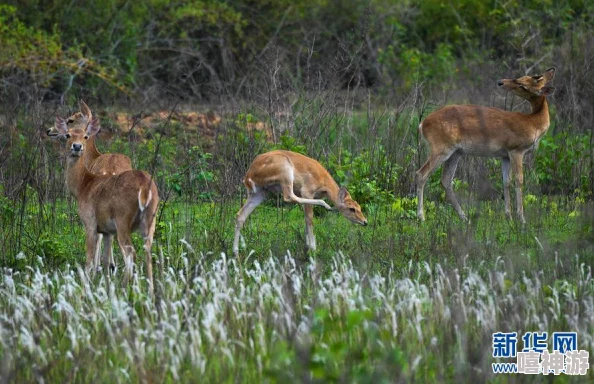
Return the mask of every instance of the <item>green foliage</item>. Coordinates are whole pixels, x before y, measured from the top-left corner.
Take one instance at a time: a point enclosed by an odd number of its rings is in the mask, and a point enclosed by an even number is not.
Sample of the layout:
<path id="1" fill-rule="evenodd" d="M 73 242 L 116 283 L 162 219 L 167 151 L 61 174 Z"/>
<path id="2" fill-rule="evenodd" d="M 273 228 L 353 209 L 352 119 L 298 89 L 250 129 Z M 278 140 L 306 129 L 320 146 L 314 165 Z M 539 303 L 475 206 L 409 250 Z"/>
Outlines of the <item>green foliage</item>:
<path id="1" fill-rule="evenodd" d="M 329 169 L 335 174 L 337 183 L 347 186 L 349 191 L 354 199 L 362 205 L 373 203 L 388 203 L 394 199 L 393 190 L 398 181 L 402 168 L 389 163 L 388 157 L 384 148 L 381 144 L 377 143 L 373 149 L 363 151 L 354 157 L 348 150 L 341 151 L 339 155 L 331 155 L 329 162 Z"/>
<path id="2" fill-rule="evenodd" d="M 372 310 L 362 310 L 356 309 L 347 311 L 339 316 L 335 316 L 327 309 L 320 309 L 315 312 L 310 336 L 317 342 L 312 346 L 309 356 L 309 360 L 306 364 L 314 379 L 326 382 L 338 381 L 345 371 L 352 377 L 369 378 L 374 369 L 367 369 L 365 362 L 370 358 L 368 350 L 367 337 L 373 335 L 374 331 L 366 332 L 365 328 L 367 324 L 374 316 Z M 345 342 L 344 338 L 340 337 L 341 334 L 350 334 L 350 342 Z M 346 366 L 344 362 L 350 362 Z"/>
<path id="3" fill-rule="evenodd" d="M 38 239 L 37 246 L 34 252 L 35 255 L 39 255 L 48 267 L 65 265 L 72 262 L 72 251 L 69 245 L 72 239 L 71 237 L 56 236 L 56 234 L 52 232 L 46 232 L 41 234 Z M 83 252 L 78 252 L 78 254 L 83 255 Z"/>
<path id="4" fill-rule="evenodd" d="M 8 223 L 12 221 L 10 220 L 13 220 L 15 212 L 13 203 L 7 198 L 4 196 L 0 194 L 0 218 L 2 221 L 2 223 Z M 0 192 L 2 192 L 1 188 Z"/>
<path id="5" fill-rule="evenodd" d="M 306 146 L 299 142 L 299 140 L 292 136 L 286 134 L 282 134 L 280 138 L 278 145 L 272 145 L 270 149 L 279 149 L 291 151 L 307 155 L 307 150 Z"/>
<path id="6" fill-rule="evenodd" d="M 266 2 L 206 0 L 150 0 L 146 1 L 102 0 L 74 4 L 68 0 L 24 0 L 0 7 L 0 43 L 4 48 L 0 56 L 0 68 L 20 68 L 39 77 L 40 83 L 64 87 L 65 76 L 101 97 L 104 82 L 122 91 L 143 90 L 159 84 L 173 94 L 204 97 L 212 91 L 252 89 L 259 92 L 270 84 L 269 71 L 270 59 L 274 57 L 275 73 L 282 74 L 284 84 L 302 84 L 311 89 L 337 84 L 341 86 L 374 86 L 386 91 L 397 86 L 396 91 L 405 91 L 420 83 L 443 90 L 453 81 L 481 79 L 482 75 L 470 70 L 487 62 L 513 61 L 519 53 L 527 63 L 537 60 L 555 47 L 588 34 L 594 23 L 592 2 L 568 0 L 553 2 L 530 1 L 497 3 L 469 0 L 448 3 L 438 0 L 425 0 L 395 3 L 387 0 L 361 1 L 286 1 Z"/>
<path id="7" fill-rule="evenodd" d="M 405 197 L 401 198 L 395 198 L 391 206 L 391 213 L 397 217 L 401 218 L 412 219 L 416 219 L 416 212 L 418 200 L 417 198 L 408 198 Z M 425 202 L 425 208 L 427 212 L 428 217 L 432 217 L 435 206 L 433 202 Z"/>
<path id="8" fill-rule="evenodd" d="M 403 90 L 407 91 L 416 85 L 429 81 L 428 85 L 433 87 L 437 86 L 446 87 L 451 83 L 448 81 L 458 70 L 455 56 L 453 55 L 452 48 L 449 44 L 439 43 L 434 52 L 426 52 L 414 47 L 408 47 L 402 44 L 398 49 L 391 45 L 384 49 L 380 49 L 378 53 L 378 59 L 391 76 L 396 76 L 400 77 L 403 84 Z"/>
<path id="9" fill-rule="evenodd" d="M 83 52 L 83 44 L 72 42 L 67 48 L 63 47 L 60 34 L 54 29 L 50 31 L 29 26 L 20 19 L 21 14 L 17 12 L 17 8 L 12 6 L 0 5 L 0 44 L 3 48 L 0 52 L 0 71 L 7 73 L 18 71 L 22 71 L 39 83 L 44 86 L 52 85 L 57 80 L 64 82 L 69 78 L 86 75 L 90 78 L 98 79 L 125 92 L 123 86 L 118 82 L 116 71 L 98 63 L 95 58 L 86 56 Z"/>
<path id="10" fill-rule="evenodd" d="M 243 27 L 247 24 L 240 12 L 234 9 L 229 3 L 211 0 L 190 0 L 192 1 L 181 2 L 178 7 L 174 6 L 171 10 L 171 19 L 175 23 L 175 27 L 179 32 L 179 38 L 188 38 L 205 26 L 210 27 L 215 27 L 228 24 L 233 26 L 233 31 L 239 36 L 241 36 Z"/>
<path id="11" fill-rule="evenodd" d="M 0 68 L 5 69 L 17 68 L 32 72 L 39 72 L 49 74 L 55 72 L 62 61 L 60 57 L 63 53 L 58 35 L 46 33 L 27 26 L 20 20 L 16 17 L 17 8 L 7 5 L 0 5 L 0 41 L 3 48 L 0 52 Z M 45 82 L 50 80 L 46 75 Z"/>
<path id="12" fill-rule="evenodd" d="M 576 194 L 582 197 L 589 197 L 593 195 L 591 178 L 592 172 L 592 152 L 590 135 L 563 132 L 556 135 L 546 135 L 541 139 L 535 154 L 534 171 L 537 181 L 545 192 L 551 194 Z"/>

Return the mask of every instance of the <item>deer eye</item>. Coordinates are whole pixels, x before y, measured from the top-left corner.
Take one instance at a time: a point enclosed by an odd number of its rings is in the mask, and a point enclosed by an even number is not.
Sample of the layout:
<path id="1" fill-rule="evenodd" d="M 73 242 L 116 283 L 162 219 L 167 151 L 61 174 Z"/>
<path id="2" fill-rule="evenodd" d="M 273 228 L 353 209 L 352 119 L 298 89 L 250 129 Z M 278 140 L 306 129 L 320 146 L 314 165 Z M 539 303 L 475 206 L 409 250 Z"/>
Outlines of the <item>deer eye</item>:
<path id="1" fill-rule="evenodd" d="M 86 140 L 90 137 L 87 135 L 85 135 L 84 138 Z"/>
<path id="2" fill-rule="evenodd" d="M 75 121 L 72 119 L 68 119 L 67 122 L 67 124 L 71 124 Z"/>
<path id="3" fill-rule="evenodd" d="M 68 133 L 66 133 L 65 136 L 67 139 L 71 137 L 72 136 Z"/>
<path id="4" fill-rule="evenodd" d="M 350 211 L 354 213 L 356 212 L 356 209 L 351 207 L 352 208 L 349 208 Z"/>

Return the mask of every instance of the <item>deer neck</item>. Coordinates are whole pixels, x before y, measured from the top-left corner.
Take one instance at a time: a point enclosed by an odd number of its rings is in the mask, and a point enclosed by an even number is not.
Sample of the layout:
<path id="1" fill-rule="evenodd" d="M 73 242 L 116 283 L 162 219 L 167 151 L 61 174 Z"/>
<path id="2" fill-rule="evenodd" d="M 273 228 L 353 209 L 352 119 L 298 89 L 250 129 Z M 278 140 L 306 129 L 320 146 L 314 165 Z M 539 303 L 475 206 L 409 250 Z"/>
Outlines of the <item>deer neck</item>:
<path id="1" fill-rule="evenodd" d="M 330 177 L 329 179 L 331 180 L 326 187 L 326 193 L 328 197 L 328 199 L 332 201 L 334 207 L 339 207 L 341 203 L 339 197 L 339 191 L 340 189 L 337 183 Z"/>
<path id="2" fill-rule="evenodd" d="M 550 124 L 549 110 L 547 101 L 545 96 L 540 96 L 530 101 L 532 111 L 530 115 L 534 122 L 535 126 L 538 136 L 542 135 L 548 128 Z"/>
<path id="3" fill-rule="evenodd" d="M 85 165 L 85 160 L 79 157 L 68 156 L 67 160 L 66 179 L 66 183 L 69 190 L 74 197 L 78 199 L 82 194 L 84 187 L 89 185 L 90 179 L 94 177 L 87 169 Z"/>
<path id="4" fill-rule="evenodd" d="M 89 166 L 96 160 L 96 159 L 102 155 L 98 150 L 95 144 L 95 137 L 93 136 L 87 140 L 87 144 L 85 150 L 85 161 L 88 167 Z"/>

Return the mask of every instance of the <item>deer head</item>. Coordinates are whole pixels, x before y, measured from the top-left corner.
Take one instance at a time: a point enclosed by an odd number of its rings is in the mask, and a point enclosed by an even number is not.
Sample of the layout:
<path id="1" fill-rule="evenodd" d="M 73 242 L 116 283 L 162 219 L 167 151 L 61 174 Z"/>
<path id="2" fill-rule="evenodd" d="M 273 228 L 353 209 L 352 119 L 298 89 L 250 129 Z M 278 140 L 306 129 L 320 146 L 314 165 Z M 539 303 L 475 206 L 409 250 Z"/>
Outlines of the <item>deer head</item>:
<path id="1" fill-rule="evenodd" d="M 363 214 L 360 205 L 356 201 L 352 199 L 346 187 L 341 186 L 339 190 L 339 194 L 338 196 L 339 202 L 336 208 L 343 216 L 352 222 L 365 226 L 368 224 L 367 220 Z"/>
<path id="2" fill-rule="evenodd" d="M 547 96 L 553 94 L 555 89 L 554 87 L 547 86 L 545 85 L 554 78 L 555 73 L 555 69 L 553 66 L 541 75 L 527 76 L 523 76 L 516 79 L 502 79 L 497 82 L 499 86 L 525 99 L 530 100 L 543 96 Z"/>

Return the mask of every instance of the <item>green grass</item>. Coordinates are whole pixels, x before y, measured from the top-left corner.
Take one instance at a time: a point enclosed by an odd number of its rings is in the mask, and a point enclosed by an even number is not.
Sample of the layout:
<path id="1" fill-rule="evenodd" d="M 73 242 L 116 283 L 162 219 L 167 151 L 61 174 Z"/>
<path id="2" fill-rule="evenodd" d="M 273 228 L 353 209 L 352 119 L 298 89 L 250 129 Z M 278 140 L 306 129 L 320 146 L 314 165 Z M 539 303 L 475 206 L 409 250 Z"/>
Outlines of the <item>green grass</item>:
<path id="1" fill-rule="evenodd" d="M 590 230 L 583 204 L 565 199 L 535 199 L 530 195 L 525 198 L 528 223 L 525 227 L 504 217 L 502 203 L 497 201 L 478 202 L 474 206 L 465 204 L 472 220 L 470 225 L 460 222 L 450 206 L 439 201 L 439 197 L 427 199 L 427 222 L 419 222 L 415 217 L 416 199 L 400 198 L 390 205 L 366 205 L 365 210 L 370 226 L 362 227 L 351 223 L 338 214 L 315 207 L 314 230 L 319 245 L 315 257 L 320 260 L 329 260 L 339 251 L 349 255 L 356 263 L 374 271 L 382 271 L 393 265 L 398 268 L 406 266 L 409 261 L 445 262 L 456 265 L 460 263 L 493 263 L 499 258 L 523 256 L 526 269 L 533 266 L 548 267 L 554 252 L 562 259 L 589 252 L 588 234 Z M 235 215 L 240 206 L 239 198 L 236 202 L 220 203 L 202 203 L 168 202 L 163 205 L 159 215 L 154 253 L 160 248 L 168 256 L 175 257 L 183 251 L 182 239 L 193 246 L 194 252 L 215 255 L 230 252 L 233 235 Z M 84 234 L 73 204 L 62 201 L 55 204 L 39 205 L 27 205 L 21 236 L 23 256 L 21 264 L 26 265 L 39 255 L 52 267 L 84 262 Z M 306 260 L 308 256 L 304 248 L 304 218 L 301 206 L 281 203 L 279 199 L 269 201 L 256 209 L 244 226 L 241 253 L 243 258 L 250 254 L 250 259 L 259 260 L 288 251 L 299 259 Z M 15 255 L 5 255 L 5 266 L 18 267 L 14 259 Z"/>
<path id="2" fill-rule="evenodd" d="M 17 381 L 59 381 L 96 382 L 158 381 L 163 382 L 203 380 L 215 382 L 304 380 L 369 382 L 403 380 L 435 381 L 512 380 L 513 376 L 491 374 L 491 333 L 499 331 L 577 331 L 581 349 L 592 350 L 594 286 L 589 268 L 592 264 L 591 231 L 583 205 L 569 199 L 526 199 L 527 226 L 505 220 L 501 202 L 465 203 L 471 218 L 470 226 L 459 221 L 450 207 L 431 195 L 427 204 L 427 221 L 422 223 L 414 219 L 415 199 L 398 198 L 392 205 L 368 205 L 365 210 L 371 225 L 360 228 L 335 213 L 316 209 L 314 225 L 319 250 L 314 255 L 305 254 L 302 207 L 271 202 L 256 209 L 244 227 L 245 248 L 241 248 L 242 263 L 229 256 L 238 202 L 198 203 L 167 202 L 161 213 L 155 245 L 156 300 L 148 298 L 141 259 L 135 284 L 122 288 L 118 271 L 110 286 L 100 274 L 89 280 L 75 265 L 84 263 L 84 240 L 74 206 L 64 201 L 42 207 L 27 205 L 23 239 L 28 239 L 20 256 L 8 255 L 0 285 L 0 355 L 6 363 L 5 376 Z M 564 375 L 562 381 L 580 381 Z M 116 249 L 116 262 L 123 264 Z"/>

